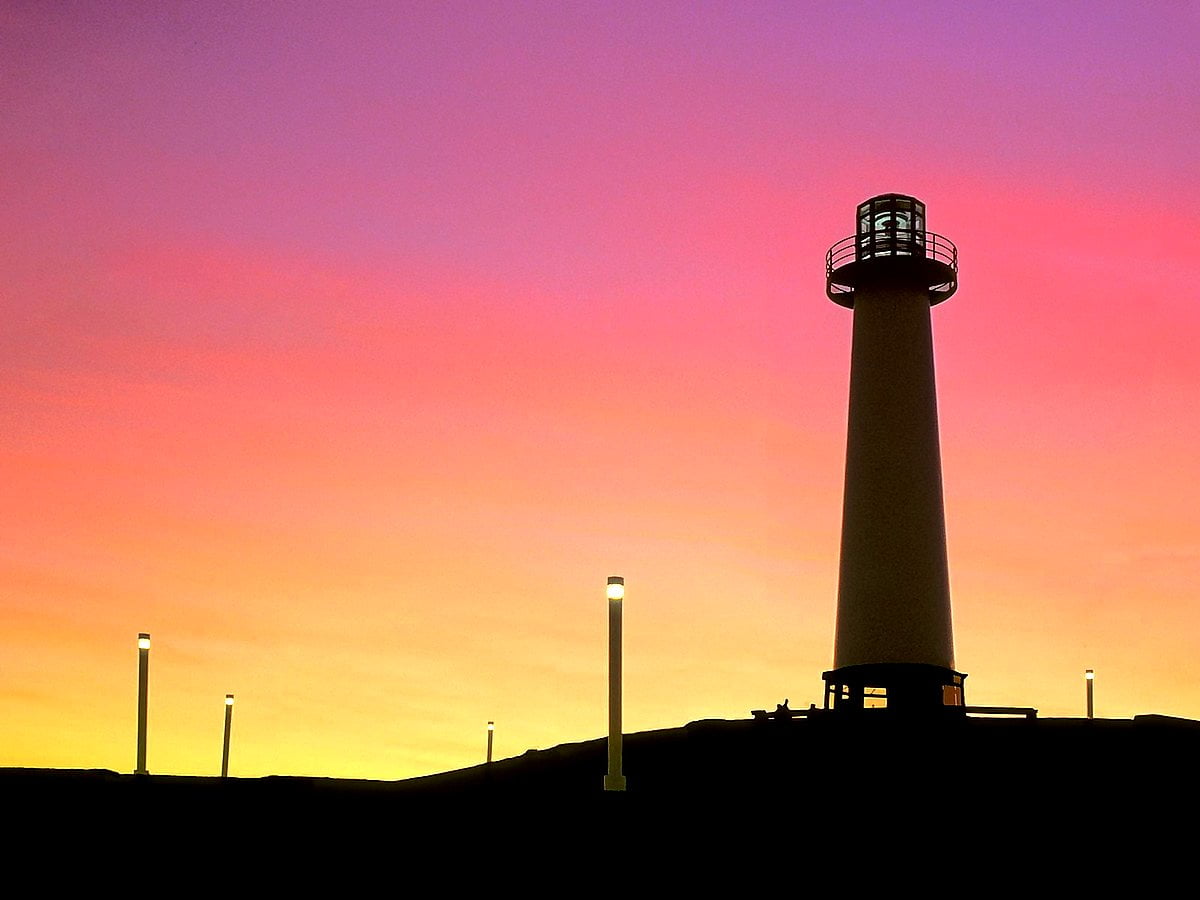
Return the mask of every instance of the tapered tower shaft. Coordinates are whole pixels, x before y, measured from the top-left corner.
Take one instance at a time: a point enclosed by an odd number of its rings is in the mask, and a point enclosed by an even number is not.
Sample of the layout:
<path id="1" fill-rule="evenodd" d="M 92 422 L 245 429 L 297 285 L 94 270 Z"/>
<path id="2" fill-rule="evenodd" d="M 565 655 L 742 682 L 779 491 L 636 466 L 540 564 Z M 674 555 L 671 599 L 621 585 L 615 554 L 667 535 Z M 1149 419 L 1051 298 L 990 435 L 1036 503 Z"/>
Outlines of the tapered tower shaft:
<path id="1" fill-rule="evenodd" d="M 928 287 L 886 271 L 855 291 L 849 411 L 834 667 L 881 663 L 919 663 L 953 669 L 954 661 Z"/>

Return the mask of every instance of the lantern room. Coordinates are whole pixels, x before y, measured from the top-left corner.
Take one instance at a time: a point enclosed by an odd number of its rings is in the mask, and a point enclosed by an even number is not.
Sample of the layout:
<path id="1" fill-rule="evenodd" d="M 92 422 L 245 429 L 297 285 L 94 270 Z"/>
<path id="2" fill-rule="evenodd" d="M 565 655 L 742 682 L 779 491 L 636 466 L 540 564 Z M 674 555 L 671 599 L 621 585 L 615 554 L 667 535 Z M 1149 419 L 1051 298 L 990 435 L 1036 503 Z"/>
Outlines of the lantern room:
<path id="1" fill-rule="evenodd" d="M 953 243 L 941 236 L 926 230 L 926 208 L 924 203 L 909 195 L 885 194 L 870 198 L 857 207 L 855 233 L 836 242 L 826 255 L 827 293 L 830 299 L 843 306 L 853 309 L 856 289 L 872 279 L 884 278 L 894 284 L 907 283 L 927 290 L 931 304 L 939 303 L 953 295 L 957 288 L 957 252 Z"/>
<path id="2" fill-rule="evenodd" d="M 857 207 L 856 259 L 863 260 L 884 256 L 905 255 L 924 256 L 925 218 L 925 205 L 914 197 L 898 194 L 886 194 L 869 199 Z"/>

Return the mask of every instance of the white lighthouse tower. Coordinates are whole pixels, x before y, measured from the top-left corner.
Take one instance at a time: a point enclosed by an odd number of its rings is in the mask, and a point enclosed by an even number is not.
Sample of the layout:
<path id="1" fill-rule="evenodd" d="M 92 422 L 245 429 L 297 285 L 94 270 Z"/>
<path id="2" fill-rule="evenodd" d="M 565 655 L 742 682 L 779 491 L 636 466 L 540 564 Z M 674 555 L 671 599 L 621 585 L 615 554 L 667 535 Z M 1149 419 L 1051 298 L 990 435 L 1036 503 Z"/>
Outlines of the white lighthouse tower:
<path id="1" fill-rule="evenodd" d="M 963 675 L 955 670 L 945 531 L 930 310 L 957 290 L 957 250 L 949 240 L 925 230 L 925 205 L 911 196 L 885 193 L 858 206 L 856 233 L 834 244 L 827 256 L 827 294 L 831 300 L 854 311 L 848 430 L 834 668 L 825 673 L 825 708 L 845 712 L 881 707 L 903 714 L 963 712 Z"/>

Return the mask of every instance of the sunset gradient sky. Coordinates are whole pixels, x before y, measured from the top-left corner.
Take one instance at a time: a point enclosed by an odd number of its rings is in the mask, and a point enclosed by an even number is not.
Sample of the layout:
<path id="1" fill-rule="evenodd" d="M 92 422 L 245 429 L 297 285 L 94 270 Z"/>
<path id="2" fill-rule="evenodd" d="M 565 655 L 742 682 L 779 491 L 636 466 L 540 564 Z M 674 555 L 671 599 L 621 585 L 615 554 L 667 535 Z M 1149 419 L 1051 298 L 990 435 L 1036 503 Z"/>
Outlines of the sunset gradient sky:
<path id="1" fill-rule="evenodd" d="M 149 768 L 158 773 L 217 773 L 225 692 L 236 693 L 231 773 L 399 778 L 481 762 L 487 720 L 495 719 L 498 757 L 605 732 L 605 576 L 625 575 L 625 721 L 630 732 L 820 700 L 820 673 L 831 665 L 852 315 L 824 298 L 824 251 L 852 230 L 855 204 L 882 191 L 915 194 L 961 253 L 961 290 L 933 312 L 957 660 L 972 704 L 1036 705 L 1044 715 L 1082 715 L 1085 667 L 1095 667 L 1099 716 L 1154 712 L 1200 718 L 1200 296 L 1198 181 L 1200 6 L 1194 3 L 24 3 L 0 6 L 0 368 L 0 765 L 134 768 L 137 632 L 152 632 Z"/>

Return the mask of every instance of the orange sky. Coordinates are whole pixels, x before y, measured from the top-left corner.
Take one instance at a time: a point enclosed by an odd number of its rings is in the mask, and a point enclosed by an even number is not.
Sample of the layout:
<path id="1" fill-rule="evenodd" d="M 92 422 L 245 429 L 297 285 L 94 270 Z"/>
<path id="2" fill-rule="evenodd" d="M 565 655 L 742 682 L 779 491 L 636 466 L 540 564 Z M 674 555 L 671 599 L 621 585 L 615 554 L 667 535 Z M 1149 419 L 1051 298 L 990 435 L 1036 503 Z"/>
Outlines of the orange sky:
<path id="1" fill-rule="evenodd" d="M 5 170 L 0 475 L 2 765 L 133 768 L 137 632 L 153 633 L 149 769 L 169 774 L 217 772 L 225 692 L 237 694 L 231 772 L 399 778 L 481 762 L 488 719 L 495 719 L 497 756 L 601 735 L 605 727 L 605 576 L 625 575 L 626 728 L 633 731 L 820 700 L 820 673 L 831 664 L 851 318 L 823 297 L 823 252 L 852 229 L 855 204 L 885 190 L 912 193 L 928 203 L 930 227 L 959 245 L 961 290 L 933 313 L 957 656 L 970 703 L 1036 705 L 1045 716 L 1083 713 L 1083 669 L 1094 667 L 1100 716 L 1156 712 L 1200 718 L 1200 526 L 1196 213 L 1178 199 L 1195 195 L 1197 15 L 1183 4 L 1144 18 L 1133 5 L 1106 4 L 1085 24 L 1060 11 L 958 13 L 929 2 L 903 15 L 853 3 L 814 12 L 789 5 L 619 5 L 605 12 L 534 5 L 384 11 L 352 5 L 334 21 L 323 4 L 200 12 L 16 7 L 0 13 L 0 49 L 16 74 L 3 89 Z M 916 56 L 894 72 L 894 41 Z"/>

